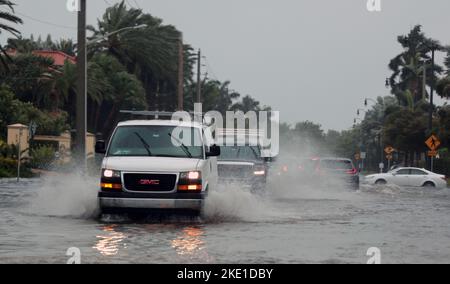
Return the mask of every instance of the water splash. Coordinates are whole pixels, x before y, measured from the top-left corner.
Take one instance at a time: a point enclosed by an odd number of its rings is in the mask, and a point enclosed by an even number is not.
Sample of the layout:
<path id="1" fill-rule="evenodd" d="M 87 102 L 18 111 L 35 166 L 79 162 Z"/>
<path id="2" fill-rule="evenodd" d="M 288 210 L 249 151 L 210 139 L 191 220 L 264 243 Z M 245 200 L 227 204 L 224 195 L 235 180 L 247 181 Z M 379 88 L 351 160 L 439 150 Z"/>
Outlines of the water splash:
<path id="1" fill-rule="evenodd" d="M 29 209 L 30 213 L 45 216 L 67 217 L 84 218 L 94 218 L 98 213 L 98 204 L 97 200 L 98 186 L 98 179 L 81 175 L 73 172 L 73 174 L 57 174 L 44 177 L 42 181 L 37 185 L 36 194 L 30 201 Z"/>
<path id="2" fill-rule="evenodd" d="M 204 218 L 206 222 L 216 223 L 219 222 L 235 222 L 239 221 L 248 222 L 256 222 L 270 218 L 275 210 L 273 210 L 272 205 L 268 199 L 263 195 L 257 193 L 253 193 L 249 190 L 245 189 L 238 185 L 233 184 L 229 184 L 214 192 L 210 192 L 206 201 Z"/>

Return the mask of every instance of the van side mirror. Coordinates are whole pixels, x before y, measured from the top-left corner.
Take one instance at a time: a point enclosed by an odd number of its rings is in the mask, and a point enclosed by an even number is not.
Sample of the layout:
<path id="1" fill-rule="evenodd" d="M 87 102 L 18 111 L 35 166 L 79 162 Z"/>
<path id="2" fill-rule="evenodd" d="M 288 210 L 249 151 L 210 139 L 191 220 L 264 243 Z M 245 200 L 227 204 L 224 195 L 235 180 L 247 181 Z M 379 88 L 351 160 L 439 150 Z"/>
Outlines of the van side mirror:
<path id="1" fill-rule="evenodd" d="M 219 146 L 215 145 L 211 146 L 210 145 L 210 150 L 206 154 L 207 157 L 217 157 L 221 155 L 221 148 Z"/>
<path id="2" fill-rule="evenodd" d="M 98 154 L 106 154 L 106 145 L 105 141 L 101 140 L 100 140 L 96 142 L 95 147 L 95 152 Z"/>
<path id="3" fill-rule="evenodd" d="M 273 162 L 273 158 L 271 157 L 265 157 L 264 160 L 265 163 L 272 163 Z"/>

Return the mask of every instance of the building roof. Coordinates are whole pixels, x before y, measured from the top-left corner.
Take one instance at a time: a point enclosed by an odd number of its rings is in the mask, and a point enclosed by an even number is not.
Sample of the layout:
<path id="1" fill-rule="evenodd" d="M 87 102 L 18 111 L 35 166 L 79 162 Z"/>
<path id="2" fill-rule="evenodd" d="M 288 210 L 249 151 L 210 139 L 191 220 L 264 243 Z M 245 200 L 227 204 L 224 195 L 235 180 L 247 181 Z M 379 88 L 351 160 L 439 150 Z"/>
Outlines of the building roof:
<path id="1" fill-rule="evenodd" d="M 76 58 L 68 55 L 66 53 L 59 51 L 36 50 L 31 53 L 34 55 L 53 59 L 55 67 L 56 66 L 64 66 L 65 62 L 67 61 L 73 64 L 76 64 Z"/>
<path id="2" fill-rule="evenodd" d="M 28 128 L 28 126 L 18 123 L 19 124 L 16 124 L 8 125 L 8 128 Z"/>

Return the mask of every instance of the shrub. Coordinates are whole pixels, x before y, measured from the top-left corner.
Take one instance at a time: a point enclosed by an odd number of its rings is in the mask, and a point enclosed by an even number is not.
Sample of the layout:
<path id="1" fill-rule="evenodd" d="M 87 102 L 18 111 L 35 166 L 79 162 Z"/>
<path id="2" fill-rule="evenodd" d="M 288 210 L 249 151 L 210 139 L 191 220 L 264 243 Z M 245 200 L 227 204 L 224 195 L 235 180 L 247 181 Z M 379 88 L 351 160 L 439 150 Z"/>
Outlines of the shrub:
<path id="1" fill-rule="evenodd" d="M 53 147 L 47 146 L 40 146 L 40 147 L 33 149 L 30 151 L 31 159 L 31 166 L 32 168 L 41 169 L 50 169 L 54 160 L 55 160 L 55 151 Z"/>

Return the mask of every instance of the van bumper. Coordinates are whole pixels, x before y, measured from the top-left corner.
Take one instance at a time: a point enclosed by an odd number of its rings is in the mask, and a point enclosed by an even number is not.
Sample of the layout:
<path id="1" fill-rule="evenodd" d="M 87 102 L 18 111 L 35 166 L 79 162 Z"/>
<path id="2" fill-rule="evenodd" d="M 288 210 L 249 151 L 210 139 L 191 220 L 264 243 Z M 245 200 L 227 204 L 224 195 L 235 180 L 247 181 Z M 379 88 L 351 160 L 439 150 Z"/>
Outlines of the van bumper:
<path id="1" fill-rule="evenodd" d="M 121 209 L 125 210 L 128 209 L 157 210 L 188 210 L 201 211 L 204 205 L 206 195 L 202 193 L 183 193 L 151 195 L 141 194 L 117 193 L 109 193 L 101 192 L 98 197 L 99 203 L 101 209 Z"/>

